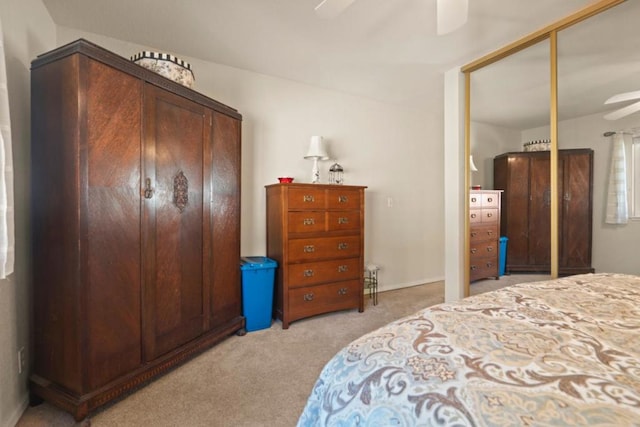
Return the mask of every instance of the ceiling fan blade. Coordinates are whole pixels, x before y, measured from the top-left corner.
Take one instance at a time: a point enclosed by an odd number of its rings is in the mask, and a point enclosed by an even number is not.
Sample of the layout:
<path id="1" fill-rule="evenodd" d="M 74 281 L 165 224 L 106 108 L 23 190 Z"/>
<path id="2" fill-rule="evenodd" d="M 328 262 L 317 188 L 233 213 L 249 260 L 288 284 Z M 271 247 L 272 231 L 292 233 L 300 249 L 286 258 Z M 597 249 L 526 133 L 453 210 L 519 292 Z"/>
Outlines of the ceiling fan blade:
<path id="1" fill-rule="evenodd" d="M 637 99 L 640 99 L 640 91 L 633 91 L 629 92 L 621 93 L 608 98 L 604 103 L 604 104 L 608 104 L 626 101 Z"/>
<path id="2" fill-rule="evenodd" d="M 315 11 L 321 18 L 332 18 L 338 15 L 353 3 L 356 0 L 323 0 L 315 7 Z"/>
<path id="3" fill-rule="evenodd" d="M 443 35 L 449 33 L 459 28 L 466 23 L 468 15 L 468 0 L 437 0 L 437 35 Z"/>
<path id="4" fill-rule="evenodd" d="M 640 111 L 640 101 L 639 101 L 632 104 L 605 115 L 604 118 L 607 120 L 616 120 L 627 116 L 633 113 Z"/>

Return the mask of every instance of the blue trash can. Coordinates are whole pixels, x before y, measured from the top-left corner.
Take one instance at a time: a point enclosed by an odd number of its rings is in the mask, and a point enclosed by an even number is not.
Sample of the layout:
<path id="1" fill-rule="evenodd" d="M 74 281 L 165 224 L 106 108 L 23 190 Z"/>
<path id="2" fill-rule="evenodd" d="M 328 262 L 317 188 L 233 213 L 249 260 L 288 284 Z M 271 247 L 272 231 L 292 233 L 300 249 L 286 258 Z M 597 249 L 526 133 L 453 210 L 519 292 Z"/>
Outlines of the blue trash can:
<path id="1" fill-rule="evenodd" d="M 246 329 L 248 332 L 270 328 L 272 319 L 275 269 L 278 263 L 270 258 L 259 256 L 241 258 L 242 286 L 242 292 L 243 314 L 246 320 Z"/>
<path id="2" fill-rule="evenodd" d="M 508 238 L 503 236 L 500 239 L 499 262 L 499 276 L 501 276 L 505 275 L 506 259 L 506 255 Z"/>

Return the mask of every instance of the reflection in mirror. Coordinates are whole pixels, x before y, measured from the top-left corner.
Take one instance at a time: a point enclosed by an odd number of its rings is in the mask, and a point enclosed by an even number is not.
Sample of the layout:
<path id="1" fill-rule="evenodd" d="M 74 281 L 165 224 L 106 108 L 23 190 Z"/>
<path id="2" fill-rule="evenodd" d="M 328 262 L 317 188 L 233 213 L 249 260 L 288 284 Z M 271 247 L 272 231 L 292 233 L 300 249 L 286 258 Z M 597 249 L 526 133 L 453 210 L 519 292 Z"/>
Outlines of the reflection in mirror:
<path id="1" fill-rule="evenodd" d="M 640 34 L 637 30 L 637 18 L 640 14 L 640 1 L 628 1 L 578 24 L 561 31 L 558 35 L 558 125 L 559 149 L 581 149 L 584 153 L 570 160 L 563 170 L 564 176 L 558 184 L 564 187 L 559 221 L 560 253 L 559 264 L 571 269 L 582 268 L 589 262 L 596 271 L 640 274 L 637 249 L 640 238 L 640 221 L 631 219 L 624 223 L 623 201 L 627 199 L 629 216 L 633 216 L 632 201 L 633 191 L 640 192 L 640 179 L 632 177 L 632 148 L 634 137 L 640 136 L 640 111 L 625 115 L 623 109 L 639 111 L 631 106 L 637 103 L 640 87 Z M 625 167 L 616 180 L 610 180 L 610 166 L 614 152 L 619 167 Z M 631 93 L 626 101 L 605 104 L 606 100 L 615 95 Z M 585 153 L 592 153 L 594 165 L 590 168 Z M 592 215 L 592 226 L 583 224 L 586 215 Z M 610 221 L 606 223 L 608 204 Z M 607 120 L 611 115 L 618 119 Z M 640 163 L 634 166 L 640 171 Z M 609 196 L 609 184 L 613 187 Z"/>
<path id="2" fill-rule="evenodd" d="M 524 151 L 543 148 L 543 144 L 529 144 L 529 142 L 549 139 L 550 102 L 549 40 L 543 41 L 471 73 L 470 114 L 471 118 L 470 147 L 477 170 L 471 173 L 471 188 L 481 188 L 482 192 L 470 191 L 470 280 L 473 288 L 480 284 L 476 280 L 508 274 L 501 279 L 519 282 L 547 278 L 550 267 L 550 178 L 548 153 Z M 494 214 L 487 202 L 491 196 L 502 199 Z M 487 192 L 489 190 L 504 190 L 498 194 Z"/>

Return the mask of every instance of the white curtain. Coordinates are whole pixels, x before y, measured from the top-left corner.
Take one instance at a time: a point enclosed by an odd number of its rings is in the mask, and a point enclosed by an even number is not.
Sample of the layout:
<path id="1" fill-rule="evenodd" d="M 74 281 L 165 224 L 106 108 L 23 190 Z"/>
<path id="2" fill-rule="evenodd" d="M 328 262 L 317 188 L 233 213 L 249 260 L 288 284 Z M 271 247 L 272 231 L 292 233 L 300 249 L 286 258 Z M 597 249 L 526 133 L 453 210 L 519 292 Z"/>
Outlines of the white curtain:
<path id="1" fill-rule="evenodd" d="M 624 224 L 628 223 L 627 183 L 626 182 L 627 175 L 626 170 L 626 161 L 625 154 L 624 137 L 622 133 L 617 133 L 612 136 L 612 148 L 608 187 L 607 201 L 605 222 L 609 224 Z"/>
<path id="2" fill-rule="evenodd" d="M 1 22 L 0 23 L 0 279 L 6 278 L 9 274 L 13 273 L 15 252 L 14 219 L 13 174 L 12 144 L 11 139 L 10 119 L 6 69 L 4 41 Z"/>

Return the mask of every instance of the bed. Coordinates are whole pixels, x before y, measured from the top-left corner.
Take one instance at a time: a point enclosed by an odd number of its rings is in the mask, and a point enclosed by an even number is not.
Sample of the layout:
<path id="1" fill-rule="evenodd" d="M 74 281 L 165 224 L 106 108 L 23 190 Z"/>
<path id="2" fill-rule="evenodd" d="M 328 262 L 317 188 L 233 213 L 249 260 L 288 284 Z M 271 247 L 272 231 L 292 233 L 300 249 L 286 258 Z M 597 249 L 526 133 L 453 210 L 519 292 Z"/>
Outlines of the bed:
<path id="1" fill-rule="evenodd" d="M 452 426 L 541 426 L 596 425 L 619 426 L 640 425 L 640 277 L 621 274 L 584 274 L 546 281 L 519 284 L 452 303 L 436 305 L 391 323 L 352 342 L 327 363 L 314 386 L 297 425 L 302 426 Z"/>

